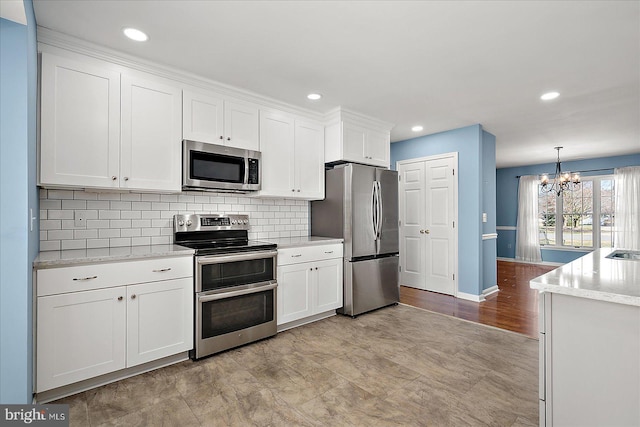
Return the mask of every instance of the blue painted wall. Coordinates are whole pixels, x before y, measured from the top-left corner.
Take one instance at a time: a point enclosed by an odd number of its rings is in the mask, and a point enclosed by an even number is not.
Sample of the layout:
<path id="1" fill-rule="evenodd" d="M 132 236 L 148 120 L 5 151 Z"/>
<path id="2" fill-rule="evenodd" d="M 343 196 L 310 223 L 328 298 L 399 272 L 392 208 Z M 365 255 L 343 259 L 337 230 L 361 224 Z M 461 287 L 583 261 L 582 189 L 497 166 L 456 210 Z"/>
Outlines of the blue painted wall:
<path id="1" fill-rule="evenodd" d="M 38 222 L 36 218 L 32 232 L 29 227 L 29 208 L 38 215 L 38 202 L 35 171 L 36 163 L 36 111 L 37 65 L 36 27 L 31 0 L 25 0 L 25 9 L 28 25 L 23 25 L 0 18 L 0 219 L 0 311 L 0 403 L 31 403 L 32 399 L 32 273 L 32 263 L 38 251 Z"/>
<path id="2" fill-rule="evenodd" d="M 488 132 L 482 131 L 482 163 L 481 167 L 482 179 L 482 212 L 487 214 L 487 222 L 482 222 L 482 234 L 491 234 L 496 232 L 496 159 L 495 155 L 496 141 L 496 137 Z M 482 240 L 482 290 L 487 289 L 497 284 L 497 267 L 496 260 L 497 254 L 496 243 L 496 239 Z"/>
<path id="3" fill-rule="evenodd" d="M 495 137 L 483 131 L 480 124 L 398 142 L 391 144 L 391 167 L 395 170 L 397 161 L 458 151 L 458 177 L 459 181 L 458 194 L 459 215 L 458 224 L 458 268 L 459 274 L 458 291 L 476 295 L 480 295 L 483 289 L 483 266 L 487 261 L 482 257 L 483 245 L 482 239 L 483 227 L 481 220 L 484 206 L 490 204 L 495 195 L 495 186 L 484 190 L 483 158 L 489 157 L 493 145 L 493 171 L 495 171 Z"/>
<path id="4" fill-rule="evenodd" d="M 498 227 L 516 227 L 517 205 L 518 181 L 516 176 L 529 175 L 538 175 L 544 173 L 553 173 L 555 169 L 555 163 L 542 164 L 500 169 L 496 170 L 496 184 L 499 201 L 496 214 Z M 613 174 L 615 168 L 627 166 L 640 165 L 640 154 L 562 162 L 562 170 L 577 171 L 584 171 L 596 169 L 605 169 L 601 171 L 587 172 L 580 173 L 583 176 L 591 176 Z M 498 229 L 498 240 L 497 249 L 498 257 L 509 258 L 515 258 L 515 244 L 516 234 L 515 230 L 504 230 Z M 553 249 L 549 250 L 542 249 L 542 255 L 543 261 L 548 262 L 564 263 L 572 261 L 584 255 L 590 251 L 562 251 Z"/>

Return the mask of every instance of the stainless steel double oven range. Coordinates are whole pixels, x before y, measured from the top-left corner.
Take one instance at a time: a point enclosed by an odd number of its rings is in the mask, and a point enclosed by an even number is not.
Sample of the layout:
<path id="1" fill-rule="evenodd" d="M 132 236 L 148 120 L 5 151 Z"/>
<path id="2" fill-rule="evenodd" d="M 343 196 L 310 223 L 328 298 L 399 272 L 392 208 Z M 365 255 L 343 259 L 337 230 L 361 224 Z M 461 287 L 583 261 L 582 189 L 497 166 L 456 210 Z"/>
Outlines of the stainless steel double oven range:
<path id="1" fill-rule="evenodd" d="M 276 315 L 277 288 L 276 263 L 277 255 L 276 244 L 248 240 L 249 220 L 248 215 L 191 214 L 174 216 L 174 240 L 176 244 L 195 249 L 194 267 L 195 289 L 195 338 L 192 358 L 198 359 L 231 348 L 277 334 Z"/>

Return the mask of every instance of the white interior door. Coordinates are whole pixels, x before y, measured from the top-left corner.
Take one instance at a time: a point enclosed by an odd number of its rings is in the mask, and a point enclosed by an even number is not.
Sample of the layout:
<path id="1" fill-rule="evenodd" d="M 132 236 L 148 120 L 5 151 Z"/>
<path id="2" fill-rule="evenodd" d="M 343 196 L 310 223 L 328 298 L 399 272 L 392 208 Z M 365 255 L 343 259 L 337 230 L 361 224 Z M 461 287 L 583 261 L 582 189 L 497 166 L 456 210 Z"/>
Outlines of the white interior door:
<path id="1" fill-rule="evenodd" d="M 457 166 L 457 152 L 443 155 L 399 162 L 398 169 L 401 176 L 400 185 L 400 229 L 401 243 L 400 247 L 401 283 L 403 285 L 456 296 L 457 292 L 457 284 L 455 280 L 457 268 L 457 235 L 455 225 L 457 221 L 457 179 L 454 171 Z"/>
<path id="2" fill-rule="evenodd" d="M 425 214 L 424 210 L 425 202 L 425 162 L 419 162 L 399 165 L 398 170 L 400 177 L 399 187 L 400 245 L 399 249 L 401 270 L 400 275 L 400 284 L 426 290 L 425 277 L 425 258 L 423 236 L 420 232 L 423 228 Z"/>

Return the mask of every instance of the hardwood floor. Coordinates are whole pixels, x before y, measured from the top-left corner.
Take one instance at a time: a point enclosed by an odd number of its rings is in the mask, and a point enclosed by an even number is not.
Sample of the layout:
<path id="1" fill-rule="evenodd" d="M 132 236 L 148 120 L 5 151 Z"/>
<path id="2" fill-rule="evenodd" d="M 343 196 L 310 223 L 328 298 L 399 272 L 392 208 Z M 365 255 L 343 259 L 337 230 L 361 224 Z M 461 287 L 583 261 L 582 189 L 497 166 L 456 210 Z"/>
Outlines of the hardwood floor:
<path id="1" fill-rule="evenodd" d="M 538 339 L 538 291 L 530 289 L 528 281 L 557 267 L 502 261 L 497 261 L 497 272 L 499 292 L 489 296 L 484 302 L 479 303 L 455 298 L 451 296 L 403 286 L 400 287 L 400 302 L 405 304 L 456 317 L 524 334 Z"/>

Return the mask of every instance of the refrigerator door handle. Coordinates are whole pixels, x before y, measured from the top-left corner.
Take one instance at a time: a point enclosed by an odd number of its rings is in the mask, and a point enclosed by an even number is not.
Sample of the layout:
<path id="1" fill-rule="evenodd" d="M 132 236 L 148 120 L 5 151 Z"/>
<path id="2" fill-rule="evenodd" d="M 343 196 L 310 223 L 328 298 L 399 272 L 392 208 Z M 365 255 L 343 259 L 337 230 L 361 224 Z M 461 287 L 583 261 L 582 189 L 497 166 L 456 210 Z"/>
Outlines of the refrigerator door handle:
<path id="1" fill-rule="evenodd" d="M 377 239 L 380 239 L 381 235 L 382 224 L 383 218 L 382 192 L 381 188 L 380 183 L 379 181 L 376 181 L 377 191 L 377 206 L 378 210 L 377 217 L 377 224 L 376 233 Z"/>
<path id="2" fill-rule="evenodd" d="M 378 181 L 373 181 L 372 186 L 371 202 L 372 222 L 371 222 L 374 241 L 377 240 L 378 235 L 377 234 L 377 223 L 378 205 L 377 182 Z"/>

